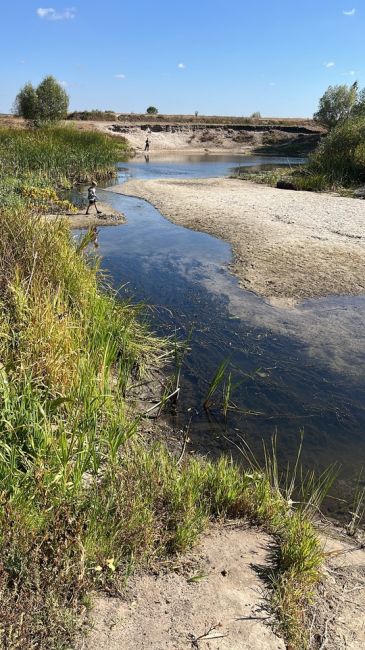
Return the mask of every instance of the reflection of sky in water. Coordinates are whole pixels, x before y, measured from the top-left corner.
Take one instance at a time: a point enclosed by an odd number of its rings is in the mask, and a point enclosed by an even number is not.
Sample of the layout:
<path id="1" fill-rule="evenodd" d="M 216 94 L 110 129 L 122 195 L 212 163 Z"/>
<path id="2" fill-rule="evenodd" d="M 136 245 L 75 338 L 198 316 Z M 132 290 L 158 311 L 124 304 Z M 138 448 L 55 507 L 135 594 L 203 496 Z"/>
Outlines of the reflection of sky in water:
<path id="1" fill-rule="evenodd" d="M 255 170 L 268 169 L 273 165 L 295 165 L 305 161 L 301 158 L 274 156 L 209 154 L 205 155 L 184 155 L 171 152 L 161 153 L 150 153 L 148 164 L 143 157 L 139 156 L 126 164 L 121 163 L 118 167 L 118 183 L 133 178 L 189 178 L 194 177 L 199 178 L 228 176 L 238 167 L 250 167 Z"/>
<path id="2" fill-rule="evenodd" d="M 127 215 L 128 224 L 118 227 L 100 229 L 99 239 L 103 265 L 110 273 L 116 286 L 126 285 L 123 292 L 156 307 L 151 313 L 153 324 L 158 331 L 171 334 L 177 326 L 181 337 L 186 336 L 193 324 L 191 351 L 186 360 L 182 380 L 183 389 L 179 407 L 178 424 L 186 423 L 188 407 L 200 412 L 194 416 L 192 436 L 198 449 L 219 453 L 227 445 L 207 421 L 201 405 L 207 391 L 207 380 L 211 379 L 220 362 L 229 355 L 237 377 L 241 371 L 252 372 L 260 366 L 262 375 L 244 382 L 234 395 L 234 401 L 241 407 L 261 414 L 253 417 L 234 413 L 229 420 L 228 435 L 234 438 L 242 433 L 255 449 L 260 449 L 262 437 L 268 439 L 277 426 L 279 434 L 281 458 L 286 460 L 294 455 L 300 427 L 305 428 L 305 460 L 308 465 L 322 467 L 335 460 L 342 461 L 345 476 L 352 476 L 365 457 L 365 388 L 362 372 L 365 350 L 365 297 L 337 297 L 309 300 L 292 308 L 273 306 L 256 296 L 239 288 L 237 281 L 227 270 L 231 257 L 229 245 L 209 235 L 188 230 L 167 221 L 153 207 L 141 200 L 100 191 L 104 198 Z"/>

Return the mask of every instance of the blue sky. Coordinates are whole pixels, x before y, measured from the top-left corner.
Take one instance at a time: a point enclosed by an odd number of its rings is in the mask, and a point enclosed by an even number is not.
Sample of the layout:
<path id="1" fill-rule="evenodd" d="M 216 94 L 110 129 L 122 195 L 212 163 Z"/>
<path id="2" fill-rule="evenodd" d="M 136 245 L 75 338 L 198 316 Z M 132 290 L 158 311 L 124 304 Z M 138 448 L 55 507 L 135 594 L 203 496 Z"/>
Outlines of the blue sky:
<path id="1" fill-rule="evenodd" d="M 302 3 L 291 0 L 187 0 L 183 2 L 140 0 L 125 2 L 114 0 L 14 0 L 4 2 L 1 11 L 0 57 L 3 64 L 0 88 L 0 112 L 9 112 L 19 88 L 28 81 L 38 84 L 44 76 L 51 74 L 64 84 L 69 95 L 71 110 L 97 108 L 129 112 L 144 112 L 151 103 L 163 113 L 192 113 L 196 110 L 203 114 L 248 115 L 257 110 L 266 116 L 309 116 L 316 110 L 319 98 L 330 84 L 352 83 L 356 79 L 365 86 L 365 0 L 308 0 Z"/>

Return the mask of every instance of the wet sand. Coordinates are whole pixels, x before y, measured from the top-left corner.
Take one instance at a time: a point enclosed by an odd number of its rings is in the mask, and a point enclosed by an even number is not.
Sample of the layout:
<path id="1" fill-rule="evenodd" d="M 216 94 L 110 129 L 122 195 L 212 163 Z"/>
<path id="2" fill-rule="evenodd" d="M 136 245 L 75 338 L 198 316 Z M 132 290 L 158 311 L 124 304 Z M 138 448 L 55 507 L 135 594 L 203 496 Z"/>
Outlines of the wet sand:
<path id="1" fill-rule="evenodd" d="M 124 215 L 113 208 L 108 204 L 104 202 L 98 202 L 98 209 L 103 213 L 99 216 L 93 207 L 90 210 L 88 215 L 85 214 L 85 208 L 80 209 L 77 213 L 57 214 L 50 214 L 45 216 L 46 219 L 53 220 L 60 218 L 67 218 L 70 223 L 71 229 L 77 229 L 97 226 L 97 227 L 117 225 L 124 223 L 126 220 Z"/>
<path id="2" fill-rule="evenodd" d="M 234 259 L 230 269 L 238 276 L 242 287 L 264 297 L 277 306 L 292 304 L 307 298 L 331 295 L 365 295 L 365 201 L 324 194 L 281 190 L 235 179 L 215 179 L 165 180 L 132 180 L 122 185 L 108 188 L 112 191 L 145 199 L 155 206 L 163 215 L 175 223 L 196 230 L 206 232 L 229 242 L 232 246 Z"/>

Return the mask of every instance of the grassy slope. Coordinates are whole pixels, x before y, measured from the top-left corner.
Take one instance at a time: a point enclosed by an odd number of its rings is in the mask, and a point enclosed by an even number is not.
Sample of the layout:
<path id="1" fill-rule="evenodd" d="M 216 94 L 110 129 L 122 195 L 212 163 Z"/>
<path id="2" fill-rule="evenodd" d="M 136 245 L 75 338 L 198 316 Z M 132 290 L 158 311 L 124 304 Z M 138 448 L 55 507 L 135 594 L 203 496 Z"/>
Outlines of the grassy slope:
<path id="1" fill-rule="evenodd" d="M 126 399 L 129 383 L 147 375 L 149 368 L 158 366 L 168 344 L 150 334 L 136 308 L 119 302 L 106 286 L 105 279 L 87 257 L 87 239 L 76 247 L 63 221 L 45 225 L 38 215 L 46 199 L 35 192 L 24 192 L 24 187 L 47 190 L 81 178 L 110 173 L 112 163 L 120 154 L 113 141 L 101 136 L 52 129 L 40 132 L 0 132 L 1 180 L 10 187 L 2 202 L 0 252 L 0 493 L 2 502 L 0 548 L 0 645 L 7 648 L 66 648 L 71 644 L 77 619 L 91 588 L 120 587 L 134 566 L 146 566 L 148 562 L 190 548 L 210 517 L 247 517 L 262 524 L 275 535 L 276 551 L 270 576 L 273 608 L 279 613 L 279 627 L 293 647 L 306 647 L 302 608 L 320 574 L 321 550 L 304 508 L 293 512 L 289 492 L 280 492 L 274 460 L 269 458 L 265 473 L 256 468 L 246 473 L 224 458 L 218 464 L 187 458 L 180 465 L 162 444 L 149 447 L 137 436 L 139 420 L 131 411 Z"/>

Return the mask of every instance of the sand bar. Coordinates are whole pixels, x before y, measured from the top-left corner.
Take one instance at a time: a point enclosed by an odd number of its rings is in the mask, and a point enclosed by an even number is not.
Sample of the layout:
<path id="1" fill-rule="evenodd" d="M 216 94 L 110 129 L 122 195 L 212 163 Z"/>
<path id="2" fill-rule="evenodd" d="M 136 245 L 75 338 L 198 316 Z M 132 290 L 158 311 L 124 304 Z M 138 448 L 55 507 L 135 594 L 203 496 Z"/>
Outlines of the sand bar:
<path id="1" fill-rule="evenodd" d="M 91 207 L 88 215 L 85 214 L 85 208 L 80 209 L 77 213 L 57 214 L 53 214 L 45 215 L 46 219 L 53 220 L 61 218 L 65 218 L 69 221 L 71 229 L 77 229 L 97 226 L 97 227 L 117 225 L 124 223 L 126 220 L 124 215 L 113 208 L 108 203 L 98 201 L 97 205 L 102 214 L 98 215 L 94 207 Z"/>
<path id="2" fill-rule="evenodd" d="M 341 294 L 360 295 L 365 293 L 365 201 L 324 194 L 281 190 L 240 180 L 220 178 L 216 179 L 166 180 L 132 180 L 122 185 L 108 188 L 112 191 L 145 199 L 155 206 L 166 217 L 175 223 L 196 230 L 205 232 L 230 242 L 233 250 L 233 262 L 230 268 L 238 277 L 242 287 L 266 298 L 277 304 L 290 304 L 306 298 Z"/>

